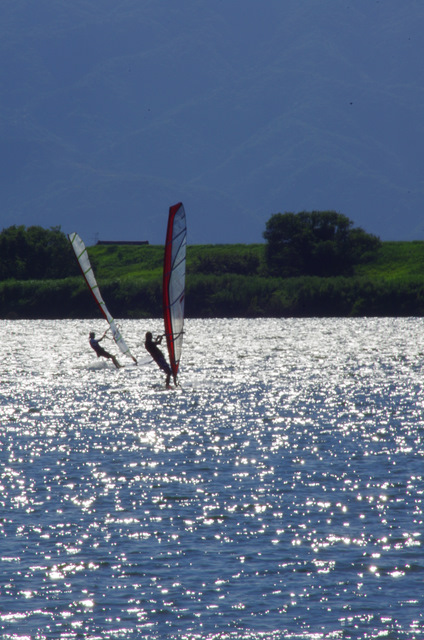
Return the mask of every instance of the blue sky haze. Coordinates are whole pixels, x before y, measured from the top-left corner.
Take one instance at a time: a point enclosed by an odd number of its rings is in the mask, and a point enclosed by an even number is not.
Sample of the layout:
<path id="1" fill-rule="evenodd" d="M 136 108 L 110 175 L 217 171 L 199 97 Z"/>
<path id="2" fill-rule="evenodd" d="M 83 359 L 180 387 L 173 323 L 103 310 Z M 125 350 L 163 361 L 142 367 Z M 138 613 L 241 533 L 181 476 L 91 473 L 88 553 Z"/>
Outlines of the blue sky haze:
<path id="1" fill-rule="evenodd" d="M 60 226 L 64 232 L 77 231 L 88 245 L 99 239 L 146 239 L 155 244 L 163 243 L 168 207 L 181 200 L 185 203 L 191 244 L 261 242 L 267 219 L 275 212 L 333 209 L 348 216 L 356 224 L 386 240 L 423 239 L 424 150 L 424 4 L 418 0 L 214 0 L 75 0 L 66 3 L 47 0 L 3 0 L 0 9 L 0 83 L 2 94 L 0 109 L 0 196 L 1 228 L 14 224 Z"/>

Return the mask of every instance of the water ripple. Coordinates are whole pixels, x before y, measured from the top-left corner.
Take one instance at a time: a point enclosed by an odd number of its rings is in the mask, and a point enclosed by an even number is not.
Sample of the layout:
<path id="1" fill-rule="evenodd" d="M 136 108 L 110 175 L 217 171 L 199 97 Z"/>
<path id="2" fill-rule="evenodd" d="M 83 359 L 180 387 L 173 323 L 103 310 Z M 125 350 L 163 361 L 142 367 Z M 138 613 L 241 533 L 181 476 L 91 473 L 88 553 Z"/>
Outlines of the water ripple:
<path id="1" fill-rule="evenodd" d="M 93 321 L 1 321 L 5 353 L 1 364 L 0 431 L 0 565 L 2 572 L 0 626 L 4 638 L 198 638 L 221 639 L 418 637 L 423 634 L 423 442 L 422 333 L 419 319 L 307 320 L 194 320 L 187 323 L 180 388 L 167 393 L 161 373 L 153 364 L 116 370 L 90 352 L 87 336 Z M 136 354 L 142 355 L 142 337 L 156 322 L 124 321 L 123 333 Z"/>

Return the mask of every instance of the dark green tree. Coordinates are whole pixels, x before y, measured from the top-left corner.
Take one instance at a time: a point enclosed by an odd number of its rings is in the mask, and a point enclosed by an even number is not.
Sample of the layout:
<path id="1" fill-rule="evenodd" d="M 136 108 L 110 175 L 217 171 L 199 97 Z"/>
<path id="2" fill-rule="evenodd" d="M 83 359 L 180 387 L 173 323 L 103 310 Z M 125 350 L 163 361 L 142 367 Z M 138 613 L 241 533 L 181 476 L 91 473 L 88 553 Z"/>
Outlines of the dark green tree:
<path id="1" fill-rule="evenodd" d="M 5 280 L 13 278 L 18 280 L 39 279 L 57 279 L 77 274 L 78 270 L 72 249 L 66 235 L 57 227 L 46 229 L 39 226 L 12 226 L 0 232 L 0 280 Z"/>
<path id="2" fill-rule="evenodd" d="M 381 245 L 380 239 L 360 228 L 353 228 L 353 222 L 345 216 L 334 211 L 314 211 L 297 213 L 274 214 L 268 221 L 263 235 L 267 242 L 265 254 L 267 266 L 270 274 L 286 277 L 305 275 L 314 275 L 324 277 L 350 274 L 353 266 L 370 258 Z"/>

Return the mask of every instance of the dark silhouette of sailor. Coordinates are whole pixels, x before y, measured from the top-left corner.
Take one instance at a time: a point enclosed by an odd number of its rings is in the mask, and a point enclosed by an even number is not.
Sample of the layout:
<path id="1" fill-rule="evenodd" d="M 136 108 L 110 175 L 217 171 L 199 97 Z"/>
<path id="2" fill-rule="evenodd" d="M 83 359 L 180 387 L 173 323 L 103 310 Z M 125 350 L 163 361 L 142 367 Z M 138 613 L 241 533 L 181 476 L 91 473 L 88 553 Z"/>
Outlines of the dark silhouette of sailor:
<path id="1" fill-rule="evenodd" d="M 166 376 L 166 387 L 170 389 L 170 380 L 172 373 L 171 369 L 166 360 L 164 355 L 157 345 L 162 343 L 163 335 L 157 336 L 154 340 L 151 332 L 146 332 L 145 337 L 145 347 L 153 359 L 161 369 L 165 372 Z"/>
<path id="2" fill-rule="evenodd" d="M 104 357 L 112 360 L 116 368 L 120 368 L 120 365 L 115 356 L 106 351 L 99 343 L 103 340 L 107 332 L 105 332 L 101 338 L 97 340 L 95 338 L 95 333 L 90 331 L 89 337 L 89 341 L 90 345 L 96 353 L 98 357 Z"/>

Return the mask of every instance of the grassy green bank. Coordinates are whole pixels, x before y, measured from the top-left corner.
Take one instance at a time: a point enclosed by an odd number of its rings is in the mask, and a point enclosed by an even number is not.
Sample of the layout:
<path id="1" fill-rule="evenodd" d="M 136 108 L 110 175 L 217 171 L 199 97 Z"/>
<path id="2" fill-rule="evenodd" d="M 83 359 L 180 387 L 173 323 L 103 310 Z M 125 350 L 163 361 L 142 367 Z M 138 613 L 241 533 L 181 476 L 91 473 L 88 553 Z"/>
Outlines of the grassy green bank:
<path id="1" fill-rule="evenodd" d="M 188 317 L 230 317 L 387 316 L 424 316 L 424 241 L 412 242 L 385 242 L 372 262 L 359 266 L 351 276 L 328 278 L 310 277 L 288 278 L 271 278 L 266 275 L 263 244 L 249 245 L 213 245 L 189 246 L 187 252 L 187 281 L 186 312 Z M 89 254 L 104 298 L 113 315 L 119 318 L 158 317 L 162 315 L 161 288 L 163 246 L 98 245 L 89 248 Z M 0 318 L 93 318 L 99 316 L 99 311 L 82 277 L 73 275 L 61 280 L 19 281 L 11 280 L 0 282 Z"/>

